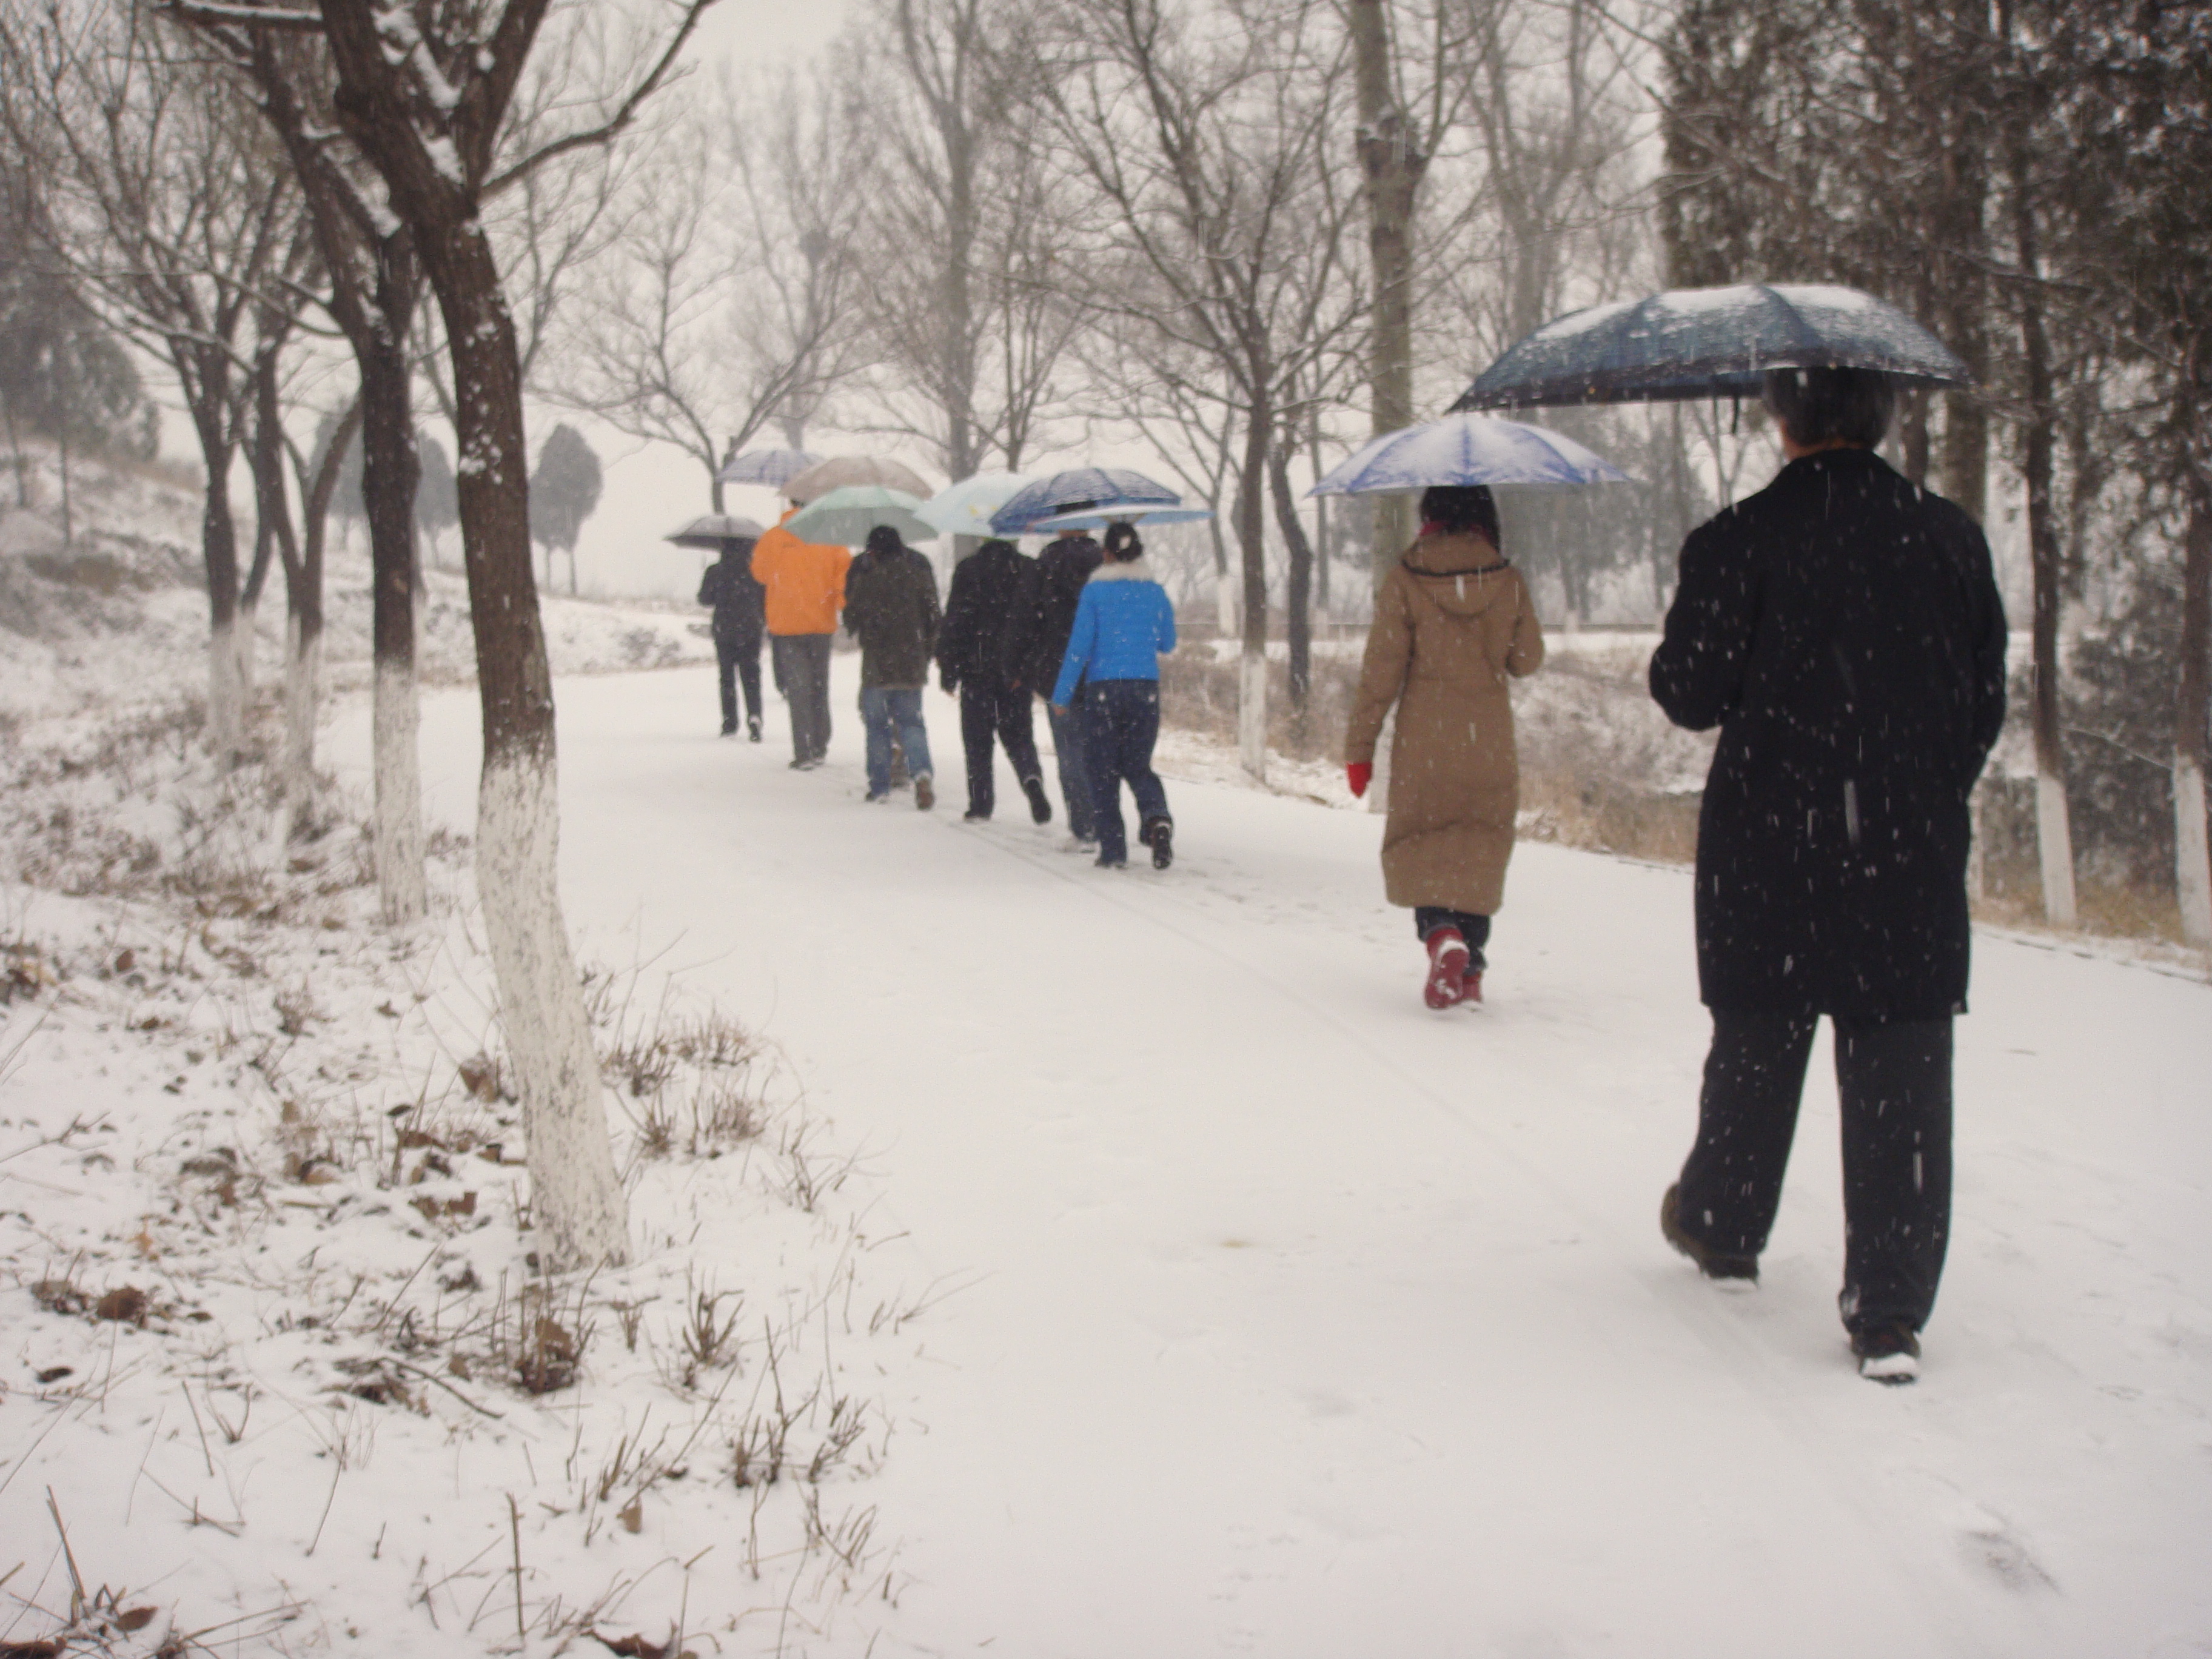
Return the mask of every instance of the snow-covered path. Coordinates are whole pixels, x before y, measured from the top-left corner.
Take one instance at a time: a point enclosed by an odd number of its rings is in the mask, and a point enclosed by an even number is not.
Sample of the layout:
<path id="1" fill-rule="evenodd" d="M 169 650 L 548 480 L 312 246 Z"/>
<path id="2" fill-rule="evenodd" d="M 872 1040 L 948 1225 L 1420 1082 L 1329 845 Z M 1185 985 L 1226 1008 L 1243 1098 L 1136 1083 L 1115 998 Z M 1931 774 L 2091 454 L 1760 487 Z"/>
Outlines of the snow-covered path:
<path id="1" fill-rule="evenodd" d="M 1950 1266 L 1917 1389 L 1882 1391 L 1851 1373 L 1832 1307 L 1842 1248 L 1833 1094 L 1823 1039 L 1782 1220 L 1755 1296 L 1717 1295 L 1661 1243 L 1655 1212 L 1690 1132 L 1705 1026 L 1695 994 L 1686 875 L 1537 845 L 1518 851 L 1481 1013 L 1428 1014 L 1409 921 L 1381 902 L 1376 819 L 1225 786 L 1175 781 L 1178 866 L 1106 874 L 1029 825 L 1002 769 L 999 822 L 964 827 L 953 703 L 927 696 L 942 799 L 936 813 L 862 805 L 850 658 L 839 659 L 830 766 L 793 774 L 780 704 L 763 746 L 714 740 L 711 672 L 688 670 L 560 684 L 565 902 L 583 954 L 620 962 L 653 952 L 785 1046 L 810 1095 L 887 1194 L 871 1230 L 957 1291 L 908 1328 L 915 1361 L 880 1383 L 902 1426 L 872 1493 L 906 1587 L 873 1651 L 1175 1659 L 1179 1656 L 2166 1654 L 2212 1650 L 2212 992 L 2181 977 L 1997 939 L 1978 942 L 1974 1014 L 1960 1025 L 1959 1197 Z M 471 828 L 477 718 L 471 693 L 427 701 L 424 767 L 435 815 Z M 331 752 L 357 768 L 366 716 L 347 716 Z"/>

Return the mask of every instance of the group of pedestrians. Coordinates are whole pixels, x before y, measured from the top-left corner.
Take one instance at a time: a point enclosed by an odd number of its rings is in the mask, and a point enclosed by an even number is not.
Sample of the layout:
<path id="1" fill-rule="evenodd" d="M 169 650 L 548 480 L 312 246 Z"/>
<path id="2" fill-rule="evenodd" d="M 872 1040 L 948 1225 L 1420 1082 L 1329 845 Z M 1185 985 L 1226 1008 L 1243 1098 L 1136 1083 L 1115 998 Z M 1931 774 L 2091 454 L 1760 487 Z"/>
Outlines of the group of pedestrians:
<path id="1" fill-rule="evenodd" d="M 743 684 L 750 739 L 762 741 L 759 646 L 764 635 L 770 647 L 776 685 L 789 702 L 795 769 L 820 766 L 831 733 L 828 686 L 832 644 L 840 623 L 860 645 L 868 801 L 890 798 L 895 753 L 902 757 L 920 810 L 933 807 L 936 790 L 921 702 L 933 659 L 944 691 L 958 698 L 968 792 L 967 822 L 987 822 L 995 811 L 995 751 L 1002 748 L 1038 825 L 1052 821 L 1034 733 L 1034 702 L 1044 698 L 1073 842 L 1108 868 L 1127 866 L 1128 842 L 1119 797 L 1126 782 L 1138 813 L 1138 838 L 1161 870 L 1173 862 L 1173 818 L 1152 758 L 1158 727 L 1158 656 L 1176 646 L 1172 605 L 1144 561 L 1142 540 L 1128 524 L 1110 526 L 1103 544 L 1080 532 L 1060 535 L 1032 560 L 1006 539 L 989 539 L 956 568 L 947 603 L 940 612 L 933 567 L 888 526 L 873 528 L 857 559 L 842 546 L 805 542 L 786 527 L 796 507 L 756 541 L 732 538 L 704 575 L 698 601 L 713 608 L 725 737 L 736 733 L 738 682 Z"/>

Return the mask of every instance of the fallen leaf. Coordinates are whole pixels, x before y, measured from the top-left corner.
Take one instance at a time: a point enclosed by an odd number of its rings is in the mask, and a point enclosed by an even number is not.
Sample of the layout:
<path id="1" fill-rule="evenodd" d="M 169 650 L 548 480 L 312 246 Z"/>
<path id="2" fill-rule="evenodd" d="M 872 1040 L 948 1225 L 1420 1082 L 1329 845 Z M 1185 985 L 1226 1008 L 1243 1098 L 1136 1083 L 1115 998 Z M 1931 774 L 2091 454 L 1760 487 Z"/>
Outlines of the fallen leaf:
<path id="1" fill-rule="evenodd" d="M 634 1534 L 641 1532 L 642 1516 L 642 1493 L 632 1498 L 630 1503 L 618 1512 L 618 1518 L 625 1530 Z"/>

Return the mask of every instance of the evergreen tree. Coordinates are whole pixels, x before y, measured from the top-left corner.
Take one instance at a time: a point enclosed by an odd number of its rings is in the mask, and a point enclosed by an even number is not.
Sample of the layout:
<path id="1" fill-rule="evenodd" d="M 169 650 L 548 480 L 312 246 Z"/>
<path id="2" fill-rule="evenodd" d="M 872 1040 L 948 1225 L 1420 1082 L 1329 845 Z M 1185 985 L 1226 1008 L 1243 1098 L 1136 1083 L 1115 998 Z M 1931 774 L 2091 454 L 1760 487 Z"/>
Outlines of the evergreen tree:
<path id="1" fill-rule="evenodd" d="M 551 580 L 552 553 L 556 550 L 568 553 L 571 592 L 577 589 L 574 550 L 583 525 L 595 510 L 604 488 L 601 462 L 584 436 L 569 424 L 557 424 L 541 448 L 538 466 L 529 483 L 529 511 L 532 535 L 547 550 L 547 582 Z"/>

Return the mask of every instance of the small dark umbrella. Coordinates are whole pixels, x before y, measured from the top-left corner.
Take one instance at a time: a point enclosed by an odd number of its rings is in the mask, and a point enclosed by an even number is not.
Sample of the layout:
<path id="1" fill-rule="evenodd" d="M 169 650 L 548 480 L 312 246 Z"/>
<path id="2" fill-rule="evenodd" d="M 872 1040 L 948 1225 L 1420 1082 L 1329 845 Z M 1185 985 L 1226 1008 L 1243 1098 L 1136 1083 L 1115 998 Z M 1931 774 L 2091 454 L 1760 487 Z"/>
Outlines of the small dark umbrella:
<path id="1" fill-rule="evenodd" d="M 1595 307 L 1554 319 L 1516 343 L 1481 374 L 1450 410 L 1757 396 L 1768 370 L 1790 368 L 1845 367 L 1881 371 L 1905 385 L 1942 386 L 1972 383 L 1963 362 L 1904 313 L 1859 290 L 1838 286 L 1747 284 L 1733 287 L 1669 290 L 1640 301 Z"/>
<path id="2" fill-rule="evenodd" d="M 663 539 L 678 545 L 719 552 L 726 541 L 736 539 L 757 539 L 764 533 L 762 526 L 749 518 L 710 514 L 696 519 Z"/>

